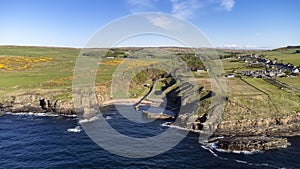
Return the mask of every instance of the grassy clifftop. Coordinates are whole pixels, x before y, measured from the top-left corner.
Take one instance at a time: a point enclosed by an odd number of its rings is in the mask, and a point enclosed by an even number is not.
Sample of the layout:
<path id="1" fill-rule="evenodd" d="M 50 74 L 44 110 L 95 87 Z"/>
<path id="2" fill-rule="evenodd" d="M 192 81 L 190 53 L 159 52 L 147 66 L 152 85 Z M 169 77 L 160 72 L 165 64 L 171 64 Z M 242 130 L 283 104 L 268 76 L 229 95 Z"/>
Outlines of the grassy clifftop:
<path id="1" fill-rule="evenodd" d="M 80 50 L 79 49 L 63 48 L 52 48 L 30 47 L 2 46 L 0 48 L 0 95 L 7 94 L 13 92 L 25 90 L 48 89 L 56 89 L 71 90 L 70 86 L 72 78 L 73 68 L 75 64 L 76 58 Z"/>
<path id="2" fill-rule="evenodd" d="M 71 48 L 29 47 L 7 46 L 0 46 L 0 103 L 12 96 L 31 94 L 49 98 L 53 100 L 57 99 L 63 102 L 71 102 L 72 78 L 74 67 L 81 49 Z M 261 79 L 260 78 L 226 78 L 228 101 L 226 105 L 223 120 L 261 118 L 282 115 L 288 115 L 300 111 L 300 94 L 296 92 L 292 92 L 278 87 Z M 191 57 L 191 51 L 179 48 L 149 48 L 149 50 L 143 50 L 139 48 L 128 48 L 126 51 L 126 59 L 122 58 L 104 58 L 98 68 L 96 80 L 96 90 L 98 98 L 102 101 L 111 99 L 110 87 L 113 75 L 118 66 L 123 65 L 124 69 L 129 70 L 135 67 L 143 67 L 156 64 L 156 63 L 165 61 L 162 57 L 156 58 L 149 54 L 154 51 L 159 55 L 162 50 L 168 54 L 168 57 L 177 57 L 182 55 L 186 58 Z M 234 57 L 246 53 L 258 52 L 260 54 L 265 54 L 267 58 L 276 58 L 285 62 L 290 62 L 295 64 L 300 63 L 300 58 L 293 48 L 270 51 L 247 51 L 217 50 L 222 58 L 223 65 L 226 73 L 236 72 L 238 73 L 245 70 L 252 70 L 243 63 L 236 62 Z M 129 97 L 138 97 L 143 95 L 148 90 L 142 85 L 150 83 L 149 79 L 151 72 L 139 73 L 134 78 L 135 82 L 131 84 Z M 203 72 L 194 72 L 198 84 L 206 91 L 210 91 L 210 82 L 207 74 L 204 70 Z M 299 78 L 280 78 L 278 80 L 299 89 Z M 142 60 L 135 60 L 134 51 L 140 51 L 146 57 Z M 208 101 L 202 105 L 207 107 Z M 161 83 L 157 88 L 164 87 Z M 192 66 L 197 70 L 196 64 Z M 94 51 L 93 55 L 96 55 Z"/>

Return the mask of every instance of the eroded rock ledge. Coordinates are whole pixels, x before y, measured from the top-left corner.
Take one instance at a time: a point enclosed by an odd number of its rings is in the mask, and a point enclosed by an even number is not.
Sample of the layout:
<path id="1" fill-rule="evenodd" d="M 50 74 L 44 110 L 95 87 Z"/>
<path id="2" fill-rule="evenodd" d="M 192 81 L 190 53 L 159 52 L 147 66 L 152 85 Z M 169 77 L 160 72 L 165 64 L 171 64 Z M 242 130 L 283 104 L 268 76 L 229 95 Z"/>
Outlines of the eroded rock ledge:
<path id="1" fill-rule="evenodd" d="M 274 149 L 284 148 L 290 145 L 289 141 L 283 137 L 291 136 L 295 136 L 300 135 L 300 112 L 285 116 L 280 116 L 261 119 L 249 119 L 229 121 L 223 121 L 217 126 L 216 130 L 209 143 L 216 142 L 218 148 L 227 151 L 262 151 Z M 190 131 L 197 132 L 201 133 L 202 129 L 206 126 L 206 116 L 199 117 L 198 115 L 183 115 L 179 116 L 176 123 L 172 124 L 181 127 L 189 129 Z"/>
<path id="2" fill-rule="evenodd" d="M 285 147 L 289 145 L 288 140 L 280 137 L 300 135 L 300 112 L 285 116 L 280 116 L 261 119 L 249 119 L 230 121 L 222 121 L 218 126 L 215 133 L 215 136 L 223 136 L 224 138 L 217 140 L 219 148 L 229 151 L 255 151 L 274 149 Z M 0 104 L 0 116 L 2 112 L 31 112 L 36 113 L 45 111 L 40 107 L 39 100 L 44 96 L 39 94 L 22 94 L 15 96 L 7 97 L 6 101 Z M 195 114 L 179 116 L 176 123 L 172 124 L 174 125 L 195 131 L 201 131 L 205 124 L 207 118 L 205 114 L 201 117 Z M 65 114 L 70 115 L 75 114 L 75 112 L 71 102 L 65 102 L 57 101 L 55 113 L 60 114 Z M 168 119 L 171 117 L 163 117 L 160 117 Z"/>
<path id="3" fill-rule="evenodd" d="M 270 136 L 292 136 L 299 135 L 300 133 L 300 112 L 287 116 L 283 116 L 273 117 L 261 119 L 250 119 L 231 121 L 222 121 L 219 125 L 216 131 L 216 135 L 229 136 L 257 136 L 261 135 Z"/>
<path id="4" fill-rule="evenodd" d="M 43 98 L 43 95 L 35 94 L 21 94 L 19 95 L 6 97 L 4 101 L 0 104 L 0 112 L 10 112 L 14 113 L 23 112 L 33 112 L 31 113 L 49 112 L 59 114 L 71 115 L 75 114 L 73 107 L 71 102 L 63 102 L 59 100 L 53 100 L 49 98 Z M 44 99 L 46 104 L 44 108 L 40 105 L 40 99 Z M 48 100 L 49 102 L 51 104 L 48 104 Z"/>
<path id="5" fill-rule="evenodd" d="M 249 152 L 256 151 L 263 151 L 275 149 L 284 148 L 290 145 L 290 144 L 286 138 L 265 137 L 263 136 L 261 137 L 257 136 L 254 136 L 250 137 L 226 137 L 215 140 L 218 141 L 216 142 L 217 148 L 227 151 L 233 152 L 236 151 L 240 152 L 251 151 Z"/>

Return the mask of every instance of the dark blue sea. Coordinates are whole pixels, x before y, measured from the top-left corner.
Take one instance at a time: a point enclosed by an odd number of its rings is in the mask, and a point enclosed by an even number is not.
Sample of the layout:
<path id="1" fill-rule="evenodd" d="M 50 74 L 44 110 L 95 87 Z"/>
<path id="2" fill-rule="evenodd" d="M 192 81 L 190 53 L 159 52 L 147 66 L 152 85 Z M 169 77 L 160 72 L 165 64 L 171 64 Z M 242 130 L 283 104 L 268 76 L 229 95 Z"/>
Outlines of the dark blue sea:
<path id="1" fill-rule="evenodd" d="M 17 115 L 7 114 L 0 118 L 0 168 L 6 169 L 17 168 L 119 168 L 170 168 L 174 169 L 191 168 L 286 168 L 300 168 L 300 137 L 294 137 L 288 138 L 292 145 L 284 149 L 249 154 L 221 152 L 207 148 L 198 143 L 198 135 L 190 132 L 179 144 L 170 150 L 162 154 L 150 158 L 134 159 L 115 155 L 103 149 L 91 140 L 82 128 L 75 117 L 56 116 L 44 114 L 23 114 L 21 113 Z M 159 132 L 164 131 L 167 127 L 162 125 L 163 121 L 156 121 L 152 122 L 144 128 L 140 126 L 134 127 L 134 125 L 128 124 L 128 120 L 123 120 L 118 113 L 109 113 L 106 117 L 114 127 L 126 133 L 126 131 L 138 131 L 142 129 L 146 133 L 155 135 Z M 112 112 L 116 110 L 109 110 Z"/>

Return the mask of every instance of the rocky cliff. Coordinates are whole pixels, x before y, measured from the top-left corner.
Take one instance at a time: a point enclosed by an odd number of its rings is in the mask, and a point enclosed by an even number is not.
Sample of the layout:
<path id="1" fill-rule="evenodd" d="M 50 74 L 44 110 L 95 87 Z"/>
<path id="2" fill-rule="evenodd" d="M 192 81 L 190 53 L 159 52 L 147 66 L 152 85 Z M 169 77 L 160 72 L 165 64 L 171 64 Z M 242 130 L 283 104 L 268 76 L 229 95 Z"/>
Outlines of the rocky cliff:
<path id="1" fill-rule="evenodd" d="M 257 136 L 261 135 L 270 136 L 290 136 L 299 135 L 300 133 L 300 112 L 287 116 L 282 116 L 272 117 L 261 119 L 249 119 L 230 121 L 222 121 L 219 125 L 216 131 L 216 135 L 231 136 Z"/>
<path id="2" fill-rule="evenodd" d="M 228 151 L 257 151 L 281 148 L 290 145 L 287 139 L 282 137 L 300 135 L 300 112 L 288 115 L 278 115 L 266 118 L 258 118 L 256 117 L 238 120 L 223 120 L 217 125 L 212 125 L 213 118 L 210 113 L 217 110 L 217 106 L 211 105 L 212 99 L 215 95 L 210 91 L 206 91 L 199 89 L 198 97 L 200 94 L 200 101 L 196 103 L 190 100 L 181 97 L 181 107 L 193 107 L 193 110 L 184 114 L 179 115 L 176 120 L 172 125 L 191 130 L 192 132 L 205 133 L 207 129 L 214 132 L 211 138 L 214 142 L 217 142 L 217 146 L 221 149 Z M 189 88 L 184 87 L 177 91 L 170 91 L 169 95 L 173 97 L 185 95 L 185 93 L 191 93 L 198 86 L 193 86 Z M 229 99 L 225 99 L 225 105 L 231 107 Z M 228 108 L 223 111 L 226 114 Z M 199 110 L 196 113 L 195 110 Z"/>
<path id="3" fill-rule="evenodd" d="M 61 91 L 52 90 L 54 91 L 40 92 L 35 91 L 30 91 L 18 93 L 2 96 L 1 100 L 0 109 L 3 112 L 10 112 L 14 113 L 23 112 L 34 112 L 32 113 L 48 112 L 60 114 L 70 115 L 75 114 L 71 101 L 63 101 L 56 99 L 53 98 L 54 93 L 58 93 Z M 43 101 L 43 105 L 41 104 L 42 102 L 40 101 Z"/>

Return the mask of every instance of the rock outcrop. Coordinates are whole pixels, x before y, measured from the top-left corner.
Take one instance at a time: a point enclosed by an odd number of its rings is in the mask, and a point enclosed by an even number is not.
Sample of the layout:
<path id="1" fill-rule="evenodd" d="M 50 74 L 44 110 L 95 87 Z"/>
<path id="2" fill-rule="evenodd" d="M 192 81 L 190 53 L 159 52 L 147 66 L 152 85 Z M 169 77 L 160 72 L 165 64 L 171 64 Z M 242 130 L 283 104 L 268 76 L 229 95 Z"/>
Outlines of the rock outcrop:
<path id="1" fill-rule="evenodd" d="M 261 119 L 250 119 L 231 121 L 222 121 L 219 125 L 216 131 L 216 135 L 229 136 L 257 136 L 261 135 L 272 136 L 292 136 L 300 134 L 300 112 L 287 116 L 283 116 L 273 117 Z"/>
<path id="2" fill-rule="evenodd" d="M 286 138 L 265 137 L 264 137 L 255 136 L 253 137 L 228 137 L 217 139 L 217 148 L 227 151 L 233 152 L 234 151 L 263 151 L 275 149 L 284 148 L 290 145 L 290 144 Z"/>
<path id="3" fill-rule="evenodd" d="M 199 116 L 194 114 L 195 115 L 185 114 L 184 115 L 180 115 L 176 120 L 176 122 L 172 125 L 178 126 L 182 128 L 185 128 L 195 132 L 200 132 L 201 129 L 202 131 L 203 125 L 199 120 Z"/>
<path id="4" fill-rule="evenodd" d="M 70 102 L 62 102 L 58 100 L 53 101 L 49 98 L 43 98 L 43 96 L 39 94 L 27 94 L 23 93 L 18 95 L 12 96 L 6 96 L 6 98 L 2 100 L 2 104 L 0 108 L 2 112 L 10 112 L 14 113 L 23 112 L 31 112 L 33 113 L 48 112 L 60 114 L 72 115 L 76 113 L 73 109 L 72 103 Z"/>
<path id="5" fill-rule="evenodd" d="M 162 113 L 154 113 L 142 110 L 142 114 L 146 116 L 148 118 L 152 119 L 167 120 L 174 120 L 175 118 L 175 116 L 170 115 Z"/>

